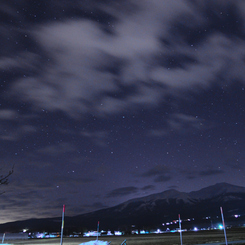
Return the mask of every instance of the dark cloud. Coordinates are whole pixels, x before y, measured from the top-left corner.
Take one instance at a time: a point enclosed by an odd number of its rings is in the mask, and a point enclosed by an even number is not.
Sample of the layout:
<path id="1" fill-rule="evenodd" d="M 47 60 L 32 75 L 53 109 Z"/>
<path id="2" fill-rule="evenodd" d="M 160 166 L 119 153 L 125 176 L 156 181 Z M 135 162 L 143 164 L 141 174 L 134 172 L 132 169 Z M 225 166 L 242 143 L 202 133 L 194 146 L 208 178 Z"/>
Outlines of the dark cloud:
<path id="1" fill-rule="evenodd" d="M 168 167 L 164 165 L 157 165 L 155 166 L 142 174 L 141 176 L 144 177 L 155 177 L 155 176 L 167 173 L 169 173 L 169 171 L 170 171 Z"/>
<path id="2" fill-rule="evenodd" d="M 148 185 L 146 186 L 142 187 L 144 188 L 140 188 L 144 191 L 150 190 L 154 190 L 155 188 L 155 186 L 153 185 Z"/>
<path id="3" fill-rule="evenodd" d="M 154 182 L 166 182 L 172 179 L 172 178 L 169 167 L 168 167 L 164 165 L 156 165 L 156 166 L 150 169 L 142 174 L 141 177 L 144 177 L 149 178 L 154 177 Z"/>
<path id="4" fill-rule="evenodd" d="M 198 174 L 200 174 L 200 176 L 205 176 L 218 175 L 224 173 L 224 171 L 223 170 L 209 169 L 211 170 L 202 171 Z"/>
<path id="5" fill-rule="evenodd" d="M 115 189 L 110 192 L 105 196 L 108 198 L 112 198 L 124 196 L 130 195 L 138 192 L 139 189 L 136 187 L 131 186 L 127 187 L 124 187 Z"/>

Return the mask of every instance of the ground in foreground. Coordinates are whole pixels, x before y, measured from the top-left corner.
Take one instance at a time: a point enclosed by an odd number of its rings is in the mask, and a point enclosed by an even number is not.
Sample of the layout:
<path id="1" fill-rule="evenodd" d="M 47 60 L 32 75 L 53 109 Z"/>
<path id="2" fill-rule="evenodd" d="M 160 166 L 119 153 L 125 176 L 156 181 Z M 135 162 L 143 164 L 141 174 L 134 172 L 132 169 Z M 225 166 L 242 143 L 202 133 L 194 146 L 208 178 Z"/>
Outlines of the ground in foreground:
<path id="1" fill-rule="evenodd" d="M 118 236 L 99 237 L 99 240 L 111 241 L 111 245 L 120 245 L 125 238 L 127 241 L 127 245 L 176 245 L 180 244 L 180 238 L 179 233 L 165 233 L 163 234 L 140 235 L 122 236 Z M 206 244 L 220 242 L 225 242 L 223 230 L 212 230 L 208 231 L 188 232 L 182 232 L 183 244 L 187 245 L 200 244 Z M 28 244 L 39 245 L 59 245 L 61 240 L 54 238 L 56 239 L 37 239 L 23 240 L 9 241 L 9 243 L 14 245 L 23 244 L 30 245 Z M 245 240 L 245 228 L 231 228 L 226 231 L 228 241 L 238 241 Z M 76 245 L 95 239 L 87 238 L 63 238 L 63 245 Z M 244 242 L 239 245 L 245 244 Z"/>

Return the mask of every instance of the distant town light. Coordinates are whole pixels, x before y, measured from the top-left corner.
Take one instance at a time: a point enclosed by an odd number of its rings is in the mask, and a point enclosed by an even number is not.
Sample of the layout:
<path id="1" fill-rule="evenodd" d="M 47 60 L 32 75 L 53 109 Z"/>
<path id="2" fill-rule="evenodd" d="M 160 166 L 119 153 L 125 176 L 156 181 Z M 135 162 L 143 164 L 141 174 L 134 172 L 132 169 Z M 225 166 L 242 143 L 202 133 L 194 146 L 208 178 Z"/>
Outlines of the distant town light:
<path id="1" fill-rule="evenodd" d="M 219 225 L 218 227 L 221 231 L 223 229 L 223 225 Z"/>
<path id="2" fill-rule="evenodd" d="M 83 236 L 87 237 L 94 236 L 101 236 L 101 232 L 93 231 L 88 231 L 90 232 L 85 232 Z"/>
<path id="3" fill-rule="evenodd" d="M 153 233 L 158 234 L 159 234 L 164 232 L 159 229 L 158 229 Z"/>

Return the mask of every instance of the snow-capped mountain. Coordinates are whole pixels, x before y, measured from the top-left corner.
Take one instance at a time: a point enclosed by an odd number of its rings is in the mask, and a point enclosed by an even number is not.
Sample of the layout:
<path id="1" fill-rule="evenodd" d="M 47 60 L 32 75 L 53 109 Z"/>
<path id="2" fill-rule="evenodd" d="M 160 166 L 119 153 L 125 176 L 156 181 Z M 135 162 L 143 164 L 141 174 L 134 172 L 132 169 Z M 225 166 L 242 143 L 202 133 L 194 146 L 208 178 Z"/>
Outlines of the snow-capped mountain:
<path id="1" fill-rule="evenodd" d="M 198 191 L 194 191 L 189 193 L 176 191 L 177 190 L 169 190 L 162 192 L 139 198 L 133 199 L 113 207 L 100 210 L 93 212 L 72 217 L 66 217 L 65 222 L 66 230 L 94 229 L 99 219 L 101 225 L 101 229 L 129 229 L 133 223 L 136 227 L 156 227 L 164 223 L 178 218 L 178 214 L 181 214 L 182 219 L 193 218 L 198 222 L 203 222 L 203 217 L 214 217 L 216 218 L 220 216 L 220 207 L 222 206 L 228 222 L 235 214 L 239 214 L 245 221 L 245 187 L 236 186 L 226 183 L 220 183 L 215 185 L 204 188 Z M 0 231 L 16 230 L 28 227 L 33 230 L 60 230 L 60 223 L 56 221 L 60 218 L 51 218 L 49 219 L 39 219 L 8 223 L 9 224 L 0 225 Z"/>
<path id="2" fill-rule="evenodd" d="M 240 195 L 245 193 L 245 187 L 236 186 L 226 183 L 220 183 L 204 188 L 198 191 L 193 191 L 189 193 L 184 192 L 180 192 L 174 189 L 169 190 L 162 192 L 143 197 L 130 200 L 115 207 L 115 211 L 121 212 L 125 209 L 132 205 L 135 205 L 135 203 L 142 203 L 135 209 L 137 210 L 148 207 L 149 209 L 153 210 L 157 203 L 162 201 L 167 204 L 171 204 L 174 200 L 175 204 L 191 204 L 206 201 L 204 200 L 213 201 L 219 199 L 219 200 L 223 199 L 223 201 L 234 200 L 234 199 L 239 200 L 241 199 Z"/>
<path id="3" fill-rule="evenodd" d="M 219 195 L 225 195 L 233 193 L 245 193 L 245 188 L 243 187 L 233 185 L 223 182 L 224 183 L 219 183 L 212 186 L 207 187 L 202 189 L 198 191 L 194 191 L 189 193 L 189 196 L 194 199 L 209 199 L 213 197 L 215 197 Z"/>

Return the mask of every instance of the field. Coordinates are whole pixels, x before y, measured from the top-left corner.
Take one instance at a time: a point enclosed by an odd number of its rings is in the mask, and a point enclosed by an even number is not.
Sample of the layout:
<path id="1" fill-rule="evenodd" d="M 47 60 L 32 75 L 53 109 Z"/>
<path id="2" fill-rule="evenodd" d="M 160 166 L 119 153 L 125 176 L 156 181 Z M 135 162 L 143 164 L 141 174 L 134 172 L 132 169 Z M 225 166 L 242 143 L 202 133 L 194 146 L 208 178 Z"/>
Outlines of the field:
<path id="1" fill-rule="evenodd" d="M 164 233 L 166 234 L 154 235 L 156 234 L 146 235 L 117 236 L 105 237 L 99 237 L 99 240 L 111 241 L 111 245 L 120 245 L 125 238 L 127 241 L 127 245 L 176 245 L 180 244 L 180 238 L 179 233 Z M 223 230 L 213 230 L 211 231 L 185 232 L 182 233 L 183 243 L 184 245 L 203 244 L 208 244 L 215 243 L 220 244 L 225 242 Z M 61 240 L 54 238 L 56 239 L 33 239 L 25 240 L 9 241 L 9 243 L 15 245 L 20 244 L 47 245 L 59 245 Z M 228 242 L 235 241 L 241 241 L 239 245 L 245 244 L 245 228 L 233 228 L 227 230 L 227 236 Z M 90 240 L 95 240 L 90 238 L 63 238 L 63 245 L 78 245 L 81 243 L 86 242 Z M 235 244 L 234 242 L 230 244 Z"/>

